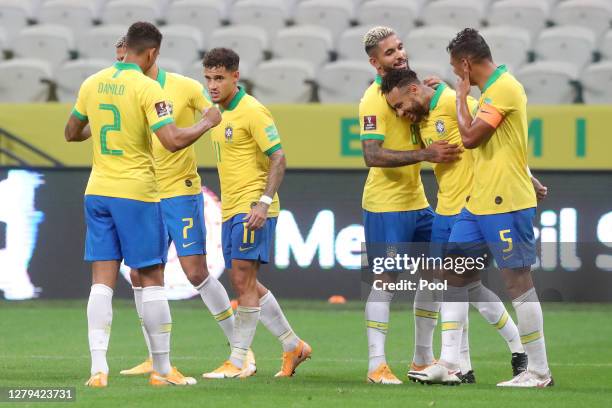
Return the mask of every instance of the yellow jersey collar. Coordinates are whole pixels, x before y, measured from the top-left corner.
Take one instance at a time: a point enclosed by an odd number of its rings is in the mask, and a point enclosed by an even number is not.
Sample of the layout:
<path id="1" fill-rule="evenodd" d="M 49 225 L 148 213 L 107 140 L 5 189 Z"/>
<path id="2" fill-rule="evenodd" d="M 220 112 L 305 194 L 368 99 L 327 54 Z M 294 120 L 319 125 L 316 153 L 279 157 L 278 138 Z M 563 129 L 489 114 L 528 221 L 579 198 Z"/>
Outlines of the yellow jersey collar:
<path id="1" fill-rule="evenodd" d="M 158 68 L 158 74 L 156 80 L 160 85 L 162 89 L 164 88 L 166 81 L 167 72 L 161 68 Z"/>
<path id="2" fill-rule="evenodd" d="M 246 94 L 246 92 L 242 86 L 238 85 L 238 91 L 234 96 L 227 107 L 228 108 L 222 111 L 230 111 L 236 108 L 239 103 L 241 100 Z"/>
<path id="3" fill-rule="evenodd" d="M 436 88 L 435 92 L 430 102 L 429 111 L 433 111 L 436 107 L 443 92 L 447 87 L 447 85 L 443 82 L 441 82 Z"/>
<path id="4" fill-rule="evenodd" d="M 483 93 L 504 73 L 508 71 L 506 65 L 501 65 L 497 67 L 497 68 L 489 78 L 485 84 L 485 85 L 481 91 Z"/>
<path id="5" fill-rule="evenodd" d="M 113 66 L 118 70 L 136 70 L 142 73 L 142 69 L 137 64 L 133 63 L 119 62 L 115 62 Z"/>

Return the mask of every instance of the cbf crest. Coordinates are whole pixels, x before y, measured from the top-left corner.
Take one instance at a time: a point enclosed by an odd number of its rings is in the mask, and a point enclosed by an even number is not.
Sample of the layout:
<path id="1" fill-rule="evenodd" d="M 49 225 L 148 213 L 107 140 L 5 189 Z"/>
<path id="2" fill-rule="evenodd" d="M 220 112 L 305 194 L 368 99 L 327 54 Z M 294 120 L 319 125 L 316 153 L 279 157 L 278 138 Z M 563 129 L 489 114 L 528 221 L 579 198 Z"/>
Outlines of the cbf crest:
<path id="1" fill-rule="evenodd" d="M 442 134 L 445 132 L 445 125 L 443 120 L 437 120 L 435 124 L 435 126 L 437 133 Z"/>
<path id="2" fill-rule="evenodd" d="M 229 122 L 225 128 L 225 140 L 227 143 L 231 143 L 232 142 L 233 134 L 233 128 L 231 122 L 230 124 Z"/>

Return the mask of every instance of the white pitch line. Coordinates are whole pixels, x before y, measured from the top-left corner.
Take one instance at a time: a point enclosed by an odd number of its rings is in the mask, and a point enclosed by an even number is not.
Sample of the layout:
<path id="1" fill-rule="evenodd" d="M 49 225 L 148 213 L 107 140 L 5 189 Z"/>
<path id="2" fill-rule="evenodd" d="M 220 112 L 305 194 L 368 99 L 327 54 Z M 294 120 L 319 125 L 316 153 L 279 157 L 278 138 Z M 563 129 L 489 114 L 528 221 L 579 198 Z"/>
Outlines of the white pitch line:
<path id="1" fill-rule="evenodd" d="M 89 355 L 76 356 L 42 355 L 16 356 L 14 355 L 3 355 L 0 359 L 31 359 L 54 360 L 73 360 L 90 359 Z M 562 363 L 548 362 L 551 367 L 585 367 L 612 368 L 612 362 L 606 363 Z M 340 359 L 316 358 L 316 362 L 333 363 L 363 364 L 367 363 L 368 359 Z M 194 360 L 205 361 L 218 361 L 223 356 L 217 357 L 206 357 L 184 356 L 173 356 L 171 360 L 181 360 L 190 361 Z M 508 362 L 496 361 L 490 361 L 472 360 L 473 365 L 488 365 L 495 366 L 508 365 Z M 127 360 L 132 358 L 130 357 L 107 356 L 107 360 Z M 257 358 L 256 361 L 280 361 L 280 358 Z M 409 364 L 411 360 L 400 360 L 399 363 L 405 364 Z"/>

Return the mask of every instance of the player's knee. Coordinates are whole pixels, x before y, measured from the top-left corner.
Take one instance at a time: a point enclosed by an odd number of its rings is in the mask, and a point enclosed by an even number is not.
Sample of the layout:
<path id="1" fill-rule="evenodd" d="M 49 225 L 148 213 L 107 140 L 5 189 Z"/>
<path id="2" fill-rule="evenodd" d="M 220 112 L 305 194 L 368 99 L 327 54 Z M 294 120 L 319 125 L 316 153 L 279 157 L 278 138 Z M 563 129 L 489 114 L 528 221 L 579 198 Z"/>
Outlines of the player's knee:
<path id="1" fill-rule="evenodd" d="M 244 267 L 245 268 L 240 268 L 232 267 L 231 279 L 232 287 L 238 296 L 253 291 L 257 291 L 257 281 L 255 276 L 252 272 L 250 268 Z"/>
<path id="2" fill-rule="evenodd" d="M 134 269 L 130 269 L 130 279 L 133 287 L 142 287 L 140 280 L 140 276 L 139 275 L 138 270 Z"/>
<path id="3" fill-rule="evenodd" d="M 187 278 L 194 287 L 197 287 L 205 281 L 209 274 L 206 268 L 197 268 L 187 271 L 185 271 L 186 275 Z"/>
<path id="4" fill-rule="evenodd" d="M 533 283 L 529 269 L 523 268 L 520 269 L 506 269 L 502 270 L 502 275 L 504 278 L 506 289 L 508 293 L 512 298 L 516 298 L 523 294 L 533 287 Z"/>

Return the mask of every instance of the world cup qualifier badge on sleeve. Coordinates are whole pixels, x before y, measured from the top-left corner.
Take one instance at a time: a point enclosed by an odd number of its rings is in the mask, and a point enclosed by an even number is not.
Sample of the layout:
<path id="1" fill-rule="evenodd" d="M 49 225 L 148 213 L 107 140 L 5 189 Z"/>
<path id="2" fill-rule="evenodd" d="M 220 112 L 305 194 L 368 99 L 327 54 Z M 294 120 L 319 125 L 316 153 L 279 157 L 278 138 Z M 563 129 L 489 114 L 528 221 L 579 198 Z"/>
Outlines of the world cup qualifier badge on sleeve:
<path id="1" fill-rule="evenodd" d="M 157 115 L 160 118 L 165 116 L 172 115 L 173 111 L 172 104 L 166 101 L 163 101 L 155 103 L 155 107 Z"/>
<path id="2" fill-rule="evenodd" d="M 376 130 L 377 126 L 377 119 L 375 115 L 371 115 L 367 116 L 364 116 L 364 131 L 367 131 Z"/>

